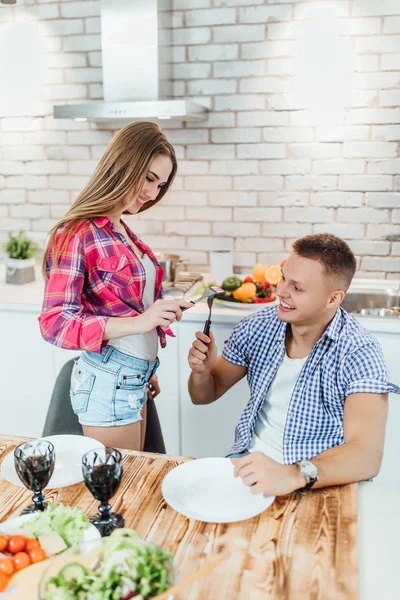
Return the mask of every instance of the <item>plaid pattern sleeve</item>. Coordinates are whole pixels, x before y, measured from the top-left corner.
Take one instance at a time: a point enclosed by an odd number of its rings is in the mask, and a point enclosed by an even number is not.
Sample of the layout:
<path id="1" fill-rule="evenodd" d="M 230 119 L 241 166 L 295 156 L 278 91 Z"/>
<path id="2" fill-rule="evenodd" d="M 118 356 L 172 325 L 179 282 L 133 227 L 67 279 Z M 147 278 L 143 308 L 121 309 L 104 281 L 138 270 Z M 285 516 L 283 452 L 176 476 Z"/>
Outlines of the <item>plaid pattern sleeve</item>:
<path id="1" fill-rule="evenodd" d="M 347 356 L 343 371 L 345 379 L 346 389 L 346 397 L 352 394 L 364 392 L 365 393 L 379 393 L 400 392 L 400 388 L 389 382 L 387 368 L 382 351 L 377 341 L 364 346 Z"/>
<path id="2" fill-rule="evenodd" d="M 82 292 L 85 281 L 85 274 L 87 267 L 85 253 L 85 237 L 76 235 L 71 240 L 64 254 L 60 256 L 57 270 L 55 271 L 51 255 L 48 262 L 48 275 L 42 312 L 39 319 L 42 336 L 52 344 L 68 349 L 79 349 L 96 352 L 101 350 L 104 330 L 108 317 L 92 314 L 84 309 L 82 302 Z"/>
<path id="3" fill-rule="evenodd" d="M 227 343 L 226 343 L 222 353 L 223 358 L 230 362 L 239 366 L 248 367 L 248 358 L 247 354 L 249 330 L 249 321 L 246 317 L 236 325 Z"/>

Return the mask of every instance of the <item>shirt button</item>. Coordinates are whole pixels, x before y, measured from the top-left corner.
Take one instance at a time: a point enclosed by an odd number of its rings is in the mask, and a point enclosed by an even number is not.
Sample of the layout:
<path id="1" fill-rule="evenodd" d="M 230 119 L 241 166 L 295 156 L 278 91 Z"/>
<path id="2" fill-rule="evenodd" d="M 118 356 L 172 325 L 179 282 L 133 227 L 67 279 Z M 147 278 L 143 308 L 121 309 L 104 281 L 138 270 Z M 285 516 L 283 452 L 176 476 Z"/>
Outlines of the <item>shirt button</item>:
<path id="1" fill-rule="evenodd" d="M 116 268 L 116 264 L 112 264 L 112 268 L 115 269 Z"/>

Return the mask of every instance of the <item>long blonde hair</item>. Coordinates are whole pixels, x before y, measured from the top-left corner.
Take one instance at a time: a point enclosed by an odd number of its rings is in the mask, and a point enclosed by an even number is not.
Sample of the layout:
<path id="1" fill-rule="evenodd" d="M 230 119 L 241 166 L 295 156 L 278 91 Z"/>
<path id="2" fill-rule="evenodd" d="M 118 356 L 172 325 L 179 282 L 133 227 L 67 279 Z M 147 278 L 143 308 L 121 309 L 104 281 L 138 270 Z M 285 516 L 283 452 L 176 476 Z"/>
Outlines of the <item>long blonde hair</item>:
<path id="1" fill-rule="evenodd" d="M 48 243 L 45 250 L 42 267 L 43 274 L 46 278 L 46 263 L 50 251 L 56 268 L 58 263 L 58 258 L 66 249 L 70 240 L 76 232 L 82 220 L 88 220 L 114 212 L 124 199 L 132 190 L 139 193 L 143 186 L 151 163 L 157 156 L 164 155 L 169 156 L 172 162 L 172 170 L 166 184 L 161 187 L 156 199 L 145 204 L 139 212 L 147 210 L 156 204 L 163 197 L 170 187 L 175 177 L 177 170 L 177 161 L 174 148 L 162 132 L 158 125 L 150 122 L 136 122 L 128 125 L 119 131 L 111 141 L 89 181 L 63 218 L 51 229 Z"/>

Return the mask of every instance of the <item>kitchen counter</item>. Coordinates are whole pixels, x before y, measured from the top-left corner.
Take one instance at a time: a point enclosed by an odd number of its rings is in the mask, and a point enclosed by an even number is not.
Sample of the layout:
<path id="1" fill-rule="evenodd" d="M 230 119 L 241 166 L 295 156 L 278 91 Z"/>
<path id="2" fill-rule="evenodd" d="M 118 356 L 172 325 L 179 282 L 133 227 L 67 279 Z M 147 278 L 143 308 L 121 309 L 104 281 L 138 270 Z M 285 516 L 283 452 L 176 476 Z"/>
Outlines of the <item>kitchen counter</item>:
<path id="1" fill-rule="evenodd" d="M 39 266 L 36 269 L 36 281 L 22 285 L 5 284 L 5 265 L 0 265 L 0 311 L 21 312 L 37 312 L 41 309 L 44 290 L 44 283 Z M 261 304 L 256 307 L 228 307 L 215 300 L 213 307 L 213 315 L 212 320 L 216 323 L 235 324 L 244 317 L 272 304 Z M 371 332 L 400 332 L 400 318 L 378 318 L 357 316 L 363 326 Z M 376 280 L 354 279 L 350 290 L 381 289 L 399 289 L 400 282 L 389 280 Z M 203 301 L 184 313 L 183 322 L 201 322 L 207 318 L 208 312 L 207 302 Z M 198 282 L 184 297 L 190 299 L 195 298 L 194 292 L 202 282 Z M 209 277 L 206 273 L 203 281 L 207 281 Z"/>

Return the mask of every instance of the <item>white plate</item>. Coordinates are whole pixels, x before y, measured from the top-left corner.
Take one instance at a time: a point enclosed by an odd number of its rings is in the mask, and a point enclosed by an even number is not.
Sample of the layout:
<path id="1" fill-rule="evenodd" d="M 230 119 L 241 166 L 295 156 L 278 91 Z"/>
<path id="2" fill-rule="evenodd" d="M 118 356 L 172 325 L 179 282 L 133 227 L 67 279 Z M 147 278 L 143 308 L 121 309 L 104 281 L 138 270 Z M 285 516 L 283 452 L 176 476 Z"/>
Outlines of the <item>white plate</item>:
<path id="1" fill-rule="evenodd" d="M 218 302 L 216 302 L 215 306 L 221 306 L 229 308 L 237 309 L 242 310 L 257 310 L 278 304 L 278 298 L 270 302 L 266 303 L 249 303 L 237 302 L 222 300 L 218 299 Z"/>
<path id="2" fill-rule="evenodd" d="M 82 455 L 94 448 L 104 447 L 104 445 L 95 439 L 88 437 L 73 435 L 56 435 L 40 438 L 51 442 L 54 446 L 56 456 L 55 467 L 53 474 L 46 489 L 52 489 L 59 488 L 75 484 L 83 481 L 81 463 Z M 24 487 L 15 470 L 14 461 L 14 453 L 12 450 L 5 458 L 2 463 L 1 468 L 2 475 L 10 482 L 20 487 Z"/>
<path id="3" fill-rule="evenodd" d="M 9 535 L 16 533 L 20 533 L 29 537 L 29 533 L 24 531 L 25 530 L 20 531 L 21 525 L 35 516 L 34 514 L 28 514 L 0 523 L 0 532 Z M 82 532 L 81 542 L 88 543 L 86 542 L 94 543 L 94 541 L 102 539 L 100 533 L 94 525 L 90 524 L 89 527 Z M 0 593 L 0 600 L 7 600 L 7 598 L 17 596 L 19 599 L 19 594 L 14 590 L 15 586 L 12 585 L 12 578 L 6 590 L 2 593 Z M 34 593 L 32 594 L 38 598 Z"/>
<path id="4" fill-rule="evenodd" d="M 276 497 L 259 494 L 253 494 L 240 478 L 235 478 L 233 474 L 234 467 L 229 458 L 204 458 L 187 462 L 176 467 L 167 474 L 162 483 L 162 493 L 165 500 L 173 509 L 187 517 L 210 523 L 227 523 L 241 521 L 255 516 L 261 513 L 271 505 Z"/>

